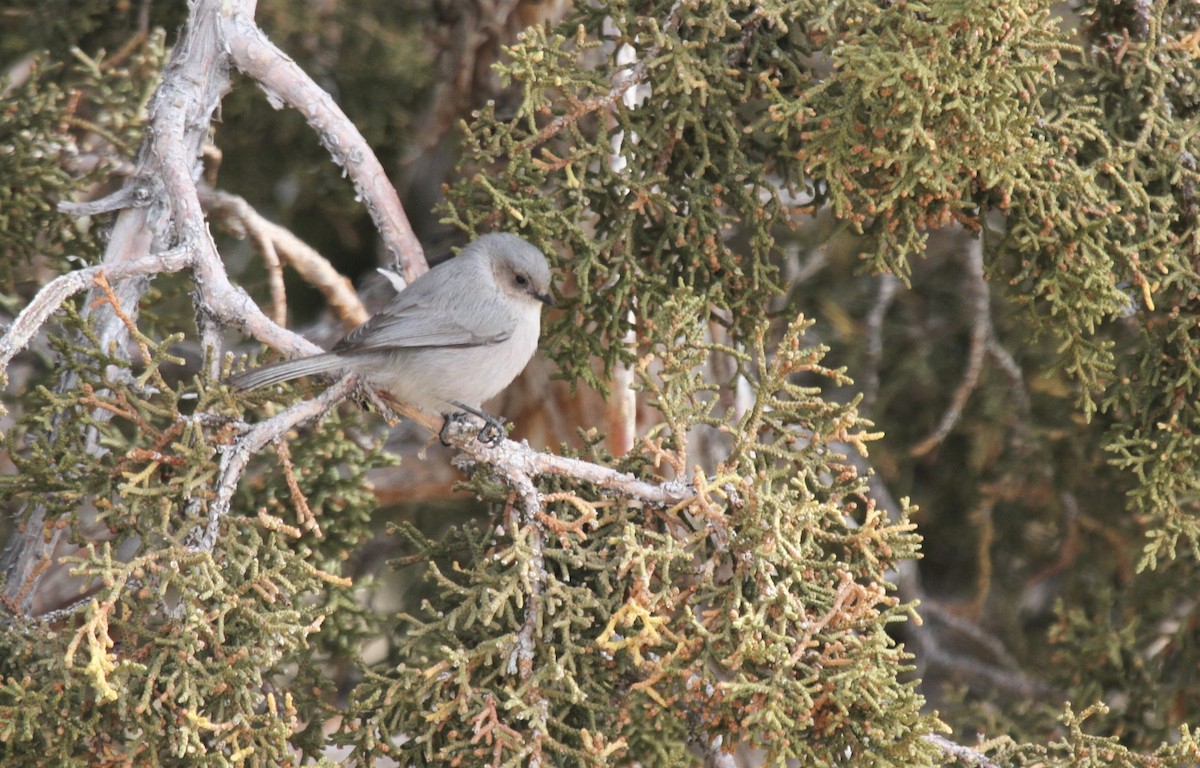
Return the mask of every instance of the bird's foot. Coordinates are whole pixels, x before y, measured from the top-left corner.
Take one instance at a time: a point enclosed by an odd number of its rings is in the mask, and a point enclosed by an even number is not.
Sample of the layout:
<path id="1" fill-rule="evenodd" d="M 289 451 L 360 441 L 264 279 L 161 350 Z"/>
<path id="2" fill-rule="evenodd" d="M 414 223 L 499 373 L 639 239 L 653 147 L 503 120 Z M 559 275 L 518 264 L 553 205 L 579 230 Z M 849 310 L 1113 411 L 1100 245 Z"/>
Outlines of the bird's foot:
<path id="1" fill-rule="evenodd" d="M 458 412 L 445 414 L 442 428 L 439 432 L 439 438 L 443 444 L 449 446 L 450 444 L 446 437 L 447 430 L 452 422 L 459 420 L 468 414 L 475 416 L 483 420 L 484 424 L 478 433 L 477 438 L 480 442 L 491 445 L 498 445 L 506 436 L 506 431 L 503 424 L 495 417 L 481 410 L 456 402 L 450 403 L 461 410 Z"/>

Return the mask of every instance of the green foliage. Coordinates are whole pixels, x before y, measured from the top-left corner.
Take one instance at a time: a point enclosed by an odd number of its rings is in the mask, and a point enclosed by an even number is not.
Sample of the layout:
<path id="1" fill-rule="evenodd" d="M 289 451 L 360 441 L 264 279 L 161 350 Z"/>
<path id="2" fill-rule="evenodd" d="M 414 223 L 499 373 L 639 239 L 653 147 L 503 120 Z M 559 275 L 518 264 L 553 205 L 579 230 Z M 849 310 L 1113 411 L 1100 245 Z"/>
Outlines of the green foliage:
<path id="1" fill-rule="evenodd" d="M 5 35 L 0 38 L 0 54 L 5 62 L 11 62 L 36 51 L 45 51 L 54 60 L 70 59 L 72 50 L 107 51 L 122 58 L 136 48 L 145 44 L 151 30 L 177 30 L 186 17 L 186 8 L 170 3 L 145 4 L 107 0 L 7 0 L 4 10 Z"/>
<path id="2" fill-rule="evenodd" d="M 1027 175 L 1048 161 L 1052 145 L 1036 133 L 1043 116 L 1037 100 L 1041 92 L 1055 83 L 1055 68 L 1065 39 L 1049 18 L 1048 3 L 991 3 L 955 0 L 884 5 L 857 2 L 836 29 L 837 42 L 830 51 L 833 72 L 795 97 L 771 106 L 769 130 L 796 153 L 791 175 L 801 172 L 821 186 L 817 197 L 861 234 L 867 232 L 873 266 L 907 276 L 907 259 L 924 251 L 926 231 L 957 221 L 977 229 L 980 208 L 993 204 L 1005 210 L 1015 190 L 1037 185 Z"/>
<path id="3" fill-rule="evenodd" d="M 465 179 L 451 190 L 449 218 L 473 229 L 480 225 L 524 230 L 553 255 L 566 246 L 575 293 L 568 296 L 565 315 L 548 329 L 548 344 L 565 380 L 604 386 L 587 361 L 599 357 L 608 369 L 618 360 L 631 361 L 633 353 L 620 340 L 680 285 L 709 297 L 708 313 L 728 312 L 739 332 L 749 333 L 767 299 L 778 291 L 771 227 L 786 210 L 760 144 L 743 138 L 751 113 L 746 105 L 764 98 L 767 80 L 781 69 L 794 74 L 795 65 L 770 53 L 787 32 L 783 25 L 743 4 L 653 4 L 650 8 L 615 2 L 604 7 L 580 5 L 555 35 L 532 27 L 499 71 L 523 90 L 526 98 L 512 120 L 498 120 L 493 110 L 483 110 L 466 137 Z M 598 40 L 610 45 L 629 44 L 644 60 L 633 66 L 652 71 L 653 93 L 632 109 L 620 99 L 636 74 L 579 65 L 593 57 Z M 745 252 L 731 248 L 724 235 L 739 222 L 750 244 Z"/>
<path id="4" fill-rule="evenodd" d="M 99 343 L 69 310 L 51 348 L 58 387 L 32 386 L 24 397 L 2 494 L 47 517 L 37 536 L 62 528 L 80 545 L 69 564 L 88 593 L 79 611 L 40 622 L 9 621 L 0 635 L 0 750 L 6 765 L 291 763 L 318 756 L 333 717 L 362 762 L 527 765 L 697 764 L 710 749 L 748 745 L 809 764 L 933 765 L 951 760 L 927 735 L 945 728 L 928 710 L 902 645 L 915 610 L 888 582 L 919 550 L 908 501 L 889 519 L 849 456 L 883 428 L 870 460 L 895 492 L 920 500 L 926 586 L 943 611 L 1000 631 L 1025 667 L 1055 689 L 1040 702 L 963 696 L 936 702 L 959 733 L 998 735 L 979 749 L 1003 765 L 1194 765 L 1196 712 L 1195 561 L 1200 552 L 1197 295 L 1197 10 L 1179 2 L 1085 4 L 1081 31 L 1055 18 L 1048 2 L 617 1 L 576 5 L 562 22 L 528 29 L 495 70 L 520 100 L 483 105 L 462 133 L 462 180 L 450 189 L 445 217 L 464 228 L 519 229 L 548 250 L 567 282 L 544 341 L 566 379 L 601 388 L 616 363 L 634 367 L 657 424 L 628 456 L 608 456 L 593 429 L 578 455 L 649 481 L 690 482 L 697 498 L 666 510 L 582 481 L 537 477 L 545 507 L 533 516 L 500 476 L 476 466 L 466 486 L 491 507 L 493 519 L 436 532 L 401 523 L 408 576 L 425 578 L 428 600 L 402 612 L 389 659 L 360 669 L 347 706 L 336 697 L 365 640 L 385 632 L 341 574 L 369 531 L 366 469 L 389 462 L 354 417 L 334 415 L 256 457 L 210 552 L 195 545 L 239 418 L 269 413 L 271 393 L 237 402 L 205 379 L 172 379 L 173 346 L 191 332 L 186 275 L 157 279 L 141 308 L 141 356 L 132 363 Z M 100 226 L 68 220 L 53 208 L 132 157 L 165 37 L 129 38 L 132 5 L 14 5 L 18 20 L 55 48 L 0 108 L 0 289 L 8 306 L 24 305 L 31 265 L 54 275 L 98 254 Z M 260 2 L 259 20 L 344 106 L 391 166 L 404 156 L 415 109 L 435 80 L 414 23 L 425 6 L 361 2 L 311 9 Z M 335 244 L 373 263 L 369 224 L 297 116 L 263 119 L 257 91 L 234 93 L 223 109 L 221 181 L 325 249 Z M 950 224 L 984 240 L 990 349 L 954 428 L 931 455 L 908 450 L 938 426 L 982 328 L 962 284 L 962 249 L 938 253 L 936 231 Z M 798 244 L 828 251 L 828 271 L 802 286 L 784 255 Z M 894 272 L 913 288 L 888 305 L 865 267 Z M 846 370 L 876 366 L 877 387 L 861 402 Z M 885 309 L 886 348 L 872 351 L 869 315 Z M 1062 698 L 1107 704 L 1052 718 Z M 177 21 L 183 7 L 152 6 Z"/>
<path id="5" fill-rule="evenodd" d="M 101 247 L 101 228 L 57 210 L 57 203 L 73 200 L 85 185 L 105 183 L 116 171 L 120 159 L 132 157 L 143 132 L 146 104 L 158 80 L 165 55 L 163 34 L 156 34 L 111 60 L 101 54 L 94 58 L 75 48 L 68 62 L 53 62 L 35 54 L 30 61 L 31 71 L 18 83 L 4 85 L 13 88 L 0 107 L 0 302 L 14 306 L 18 284 L 33 277 L 29 266 L 43 264 L 55 273 L 68 269 L 74 260 L 97 261 Z"/>
<path id="6" fill-rule="evenodd" d="M 1190 547 L 1193 558 L 1200 558 L 1200 520 L 1195 516 L 1200 502 L 1200 480 L 1195 459 L 1200 456 L 1200 441 L 1195 432 L 1200 423 L 1197 397 L 1200 393 L 1200 341 L 1196 337 L 1197 315 L 1176 311 L 1144 332 L 1144 349 L 1133 370 L 1109 400 L 1124 418 L 1122 425 L 1112 428 L 1111 463 L 1134 474 L 1139 482 L 1129 496 L 1136 510 L 1162 520 L 1162 527 L 1150 532 L 1142 566 L 1154 566 L 1160 557 L 1174 558 L 1180 540 Z"/>
<path id="7" fill-rule="evenodd" d="M 793 755 L 813 764 L 833 763 L 852 753 L 860 765 L 933 765 L 935 751 L 918 736 L 937 722 L 922 715 L 913 684 L 896 678 L 908 658 L 885 629 L 912 611 L 890 594 L 885 573 L 900 560 L 915 556 L 918 540 L 906 519 L 891 521 L 864 498 L 865 481 L 840 453 L 871 438 L 852 407 L 822 401 L 817 382 L 842 376 L 821 366 L 822 350 L 803 346 L 804 321 L 794 322 L 777 347 L 766 346 L 767 323 L 760 321 L 755 348 L 744 355 L 704 340 L 695 319 L 703 302 L 681 298 L 662 306 L 653 318 L 663 338 L 638 370 L 665 423 L 617 466 L 665 481 L 684 470 L 691 430 L 705 423 L 735 446 L 710 477 L 693 477 L 696 499 L 663 510 L 616 497 L 603 499 L 587 484 L 543 477 L 539 486 L 547 507 L 530 520 L 480 467 L 470 487 L 495 505 L 496 524 L 457 532 L 458 557 L 447 567 L 429 564 L 425 573 L 437 596 L 403 618 L 398 667 L 379 671 L 357 690 L 354 714 L 364 719 L 346 733 L 364 758 L 376 751 L 408 764 L 457 762 L 523 765 L 534 759 L 571 765 L 677 764 L 713 737 L 763 747 L 774 761 Z M 745 415 L 718 410 L 714 384 L 701 377 L 699 366 L 713 354 L 732 354 L 760 396 Z M 414 562 L 424 563 L 438 545 L 409 530 Z M 414 740 L 397 749 L 390 740 L 396 732 Z M 862 722 L 875 723 L 869 738 L 859 729 Z M 813 379 L 813 387 L 792 383 L 797 376 Z"/>
<path id="8" fill-rule="evenodd" d="M 6 295 L 14 291 L 18 264 L 30 263 L 41 243 L 30 238 L 28 233 L 41 231 L 57 233 L 56 240 L 72 241 L 76 236 L 72 221 L 55 210 L 53 204 L 55 198 L 66 195 L 74 181 L 61 165 L 46 163 L 45 156 L 48 147 L 62 148 L 58 130 L 67 98 L 61 88 L 37 77 L 42 73 L 36 69 L 23 87 L 14 91 L 12 100 L 4 104 L 0 132 L 0 178 L 7 180 L 0 188 L 0 248 L 6 257 L 0 263 L 0 287 Z"/>
<path id="9" fill-rule="evenodd" d="M 1102 705 L 1094 705 L 1077 714 L 1068 705 L 1061 719 L 1067 734 L 1045 747 L 1007 743 L 998 746 L 997 755 L 1004 765 L 1021 766 L 1070 766 L 1074 768 L 1157 768 L 1161 766 L 1193 766 L 1200 753 L 1200 746 L 1192 729 L 1186 726 L 1180 729 L 1179 738 L 1175 743 L 1162 745 L 1151 754 L 1139 754 L 1120 744 L 1118 738 L 1098 736 L 1087 732 L 1084 728 L 1104 716 L 1108 710 Z"/>
<path id="10" fill-rule="evenodd" d="M 1090 599 L 1077 600 L 1072 606 L 1058 605 L 1058 616 L 1049 636 L 1056 650 L 1052 661 L 1060 675 L 1059 684 L 1077 692 L 1078 701 L 1102 701 L 1108 704 L 1105 720 L 1106 732 L 1119 736 L 1123 746 L 1151 751 L 1160 740 L 1170 740 L 1187 720 L 1180 714 L 1196 705 L 1193 667 L 1196 644 L 1193 622 L 1187 618 L 1190 608 L 1186 600 L 1172 599 L 1170 611 L 1161 617 L 1144 615 L 1143 607 L 1164 591 L 1170 594 L 1172 585 L 1195 580 L 1195 563 L 1178 561 L 1165 565 L 1155 577 L 1132 580 L 1119 591 L 1106 587 L 1096 589 Z"/>
<path id="11" fill-rule="evenodd" d="M 85 605 L 76 619 L 24 623 L 9 618 L 0 645 L 0 745 L 5 766 L 89 765 L 98 760 L 140 765 L 227 765 L 248 759 L 279 765 L 295 763 L 294 753 L 315 756 L 325 744 L 319 723 L 333 712 L 335 692 L 322 664 L 352 657 L 363 638 L 378 631 L 339 572 L 367 534 L 374 499 L 363 476 L 368 468 L 389 463 L 376 443 L 347 437 L 355 422 L 336 416 L 292 439 L 278 462 L 260 460 L 253 482 L 243 483 L 235 511 L 222 520 L 217 546 L 209 551 L 197 545 L 218 475 L 220 453 L 238 432 L 226 390 L 199 379 L 169 384 L 160 371 L 178 361 L 167 349 L 175 340 L 135 336 L 144 353 L 137 366 L 99 348 L 86 321 L 69 311 L 55 343 L 71 385 L 51 391 L 43 386 L 30 395 L 11 454 L 18 473 L 0 477 L 0 496 L 45 513 L 50 529 L 66 527 L 78 551 L 66 558 Z"/>
<path id="12" fill-rule="evenodd" d="M 1196 468 L 1200 447 L 1193 436 L 1200 426 L 1195 403 L 1200 381 L 1200 338 L 1196 333 L 1195 301 L 1200 289 L 1196 186 L 1199 181 L 1195 159 L 1200 150 L 1195 131 L 1197 112 L 1195 33 L 1198 18 L 1194 9 L 1163 1 L 1147 8 L 1147 15 L 1131 28 L 1138 34 L 1127 42 L 1117 40 L 1111 19 L 1097 7 L 1087 9 L 1092 21 L 1089 31 L 1096 43 L 1089 63 L 1092 75 L 1105 86 L 1100 90 L 1106 133 L 1120 139 L 1129 159 L 1120 167 L 1123 176 L 1155 191 L 1162 201 L 1155 201 L 1169 213 L 1170 247 L 1140 248 L 1135 256 L 1143 265 L 1148 281 L 1137 283 L 1144 294 L 1154 293 L 1160 311 L 1143 326 L 1139 355 L 1123 371 L 1105 403 L 1120 419 L 1111 431 L 1112 464 L 1135 473 L 1139 483 L 1129 494 L 1134 509 L 1155 519 L 1141 566 L 1152 566 L 1161 558 L 1174 557 L 1181 542 L 1196 556 L 1200 553 L 1200 525 L 1197 521 L 1200 481 Z"/>

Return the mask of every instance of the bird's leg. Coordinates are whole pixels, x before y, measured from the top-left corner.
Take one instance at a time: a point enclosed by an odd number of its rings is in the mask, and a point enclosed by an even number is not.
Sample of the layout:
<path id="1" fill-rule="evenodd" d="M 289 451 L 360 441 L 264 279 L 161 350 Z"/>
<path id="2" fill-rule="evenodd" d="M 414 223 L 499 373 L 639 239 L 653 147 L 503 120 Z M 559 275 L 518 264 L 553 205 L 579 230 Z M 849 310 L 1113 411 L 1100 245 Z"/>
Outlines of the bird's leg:
<path id="1" fill-rule="evenodd" d="M 484 425 L 478 433 L 477 439 L 486 444 L 497 445 L 507 435 L 504 426 L 497 418 L 479 409 L 467 406 L 460 402 L 453 401 L 450 403 L 464 412 L 478 417 L 484 421 Z M 444 423 L 442 433 L 446 427 Z"/>

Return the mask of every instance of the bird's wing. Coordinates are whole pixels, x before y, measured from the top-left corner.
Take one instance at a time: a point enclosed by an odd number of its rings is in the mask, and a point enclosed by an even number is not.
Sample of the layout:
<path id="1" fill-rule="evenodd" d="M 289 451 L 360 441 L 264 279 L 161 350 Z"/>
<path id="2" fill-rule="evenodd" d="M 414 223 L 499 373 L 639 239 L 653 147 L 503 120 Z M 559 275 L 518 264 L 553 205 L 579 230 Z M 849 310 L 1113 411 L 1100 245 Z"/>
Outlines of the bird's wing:
<path id="1" fill-rule="evenodd" d="M 430 347 L 467 347 L 497 344 L 506 340 L 512 335 L 515 322 L 506 317 L 501 324 L 479 322 L 479 316 L 487 313 L 453 312 L 425 301 L 394 303 L 353 330 L 333 347 L 332 352 L 343 354 Z"/>

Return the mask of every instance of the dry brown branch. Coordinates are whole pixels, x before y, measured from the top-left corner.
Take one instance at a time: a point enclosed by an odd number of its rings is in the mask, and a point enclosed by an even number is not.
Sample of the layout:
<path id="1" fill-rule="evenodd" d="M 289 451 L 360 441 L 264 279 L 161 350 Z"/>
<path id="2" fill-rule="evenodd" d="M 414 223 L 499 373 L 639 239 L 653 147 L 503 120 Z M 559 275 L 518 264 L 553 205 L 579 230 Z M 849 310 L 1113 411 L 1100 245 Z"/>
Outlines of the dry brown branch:
<path id="1" fill-rule="evenodd" d="M 324 535 L 314 514 L 299 486 L 294 465 L 291 458 L 290 450 L 286 441 L 278 440 L 275 444 L 275 449 L 285 476 L 285 480 L 288 486 L 291 499 L 296 511 L 298 521 L 303 529 L 307 531 L 312 531 L 317 538 L 322 538 Z"/>
<path id="2" fill-rule="evenodd" d="M 1020 700 L 1045 700 L 1051 697 L 1063 700 L 1063 694 L 1044 683 L 1029 676 L 996 638 L 974 623 L 963 619 L 933 601 L 925 601 L 923 610 L 931 625 L 935 620 L 953 631 L 954 646 L 969 641 L 985 652 L 979 653 L 973 649 L 962 650 L 942 641 L 938 632 L 928 630 L 921 634 L 915 650 L 924 666 L 961 679 L 972 685 Z"/>
<path id="3" fill-rule="evenodd" d="M 993 493 L 985 493 L 969 516 L 977 532 L 975 592 L 968 605 L 967 610 L 972 618 L 978 619 L 983 614 L 992 586 L 994 564 L 992 552 L 996 537 L 995 524 L 993 515 L 998 498 Z"/>
<path id="4" fill-rule="evenodd" d="M 207 212 L 217 217 L 236 234 L 248 235 L 262 254 L 271 273 L 270 254 L 277 255 L 276 263 L 291 266 L 307 282 L 317 288 L 348 330 L 366 321 L 368 313 L 355 292 L 351 281 L 339 272 L 318 252 L 286 228 L 266 219 L 243 198 L 223 191 L 200 188 L 200 199 Z M 281 275 L 279 288 L 272 287 L 273 301 L 278 303 L 283 292 Z M 277 312 L 274 318 L 279 325 L 285 325 L 285 319 Z"/>

